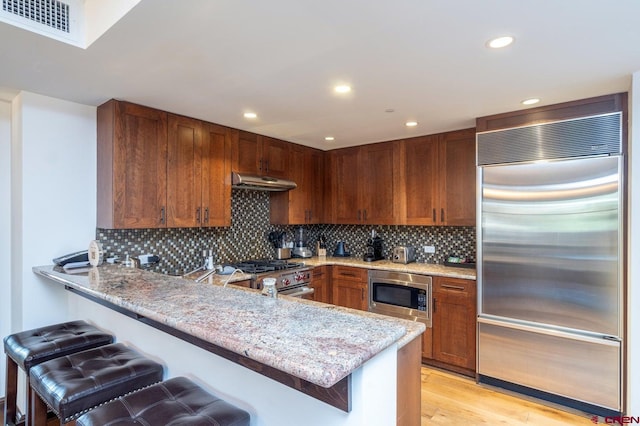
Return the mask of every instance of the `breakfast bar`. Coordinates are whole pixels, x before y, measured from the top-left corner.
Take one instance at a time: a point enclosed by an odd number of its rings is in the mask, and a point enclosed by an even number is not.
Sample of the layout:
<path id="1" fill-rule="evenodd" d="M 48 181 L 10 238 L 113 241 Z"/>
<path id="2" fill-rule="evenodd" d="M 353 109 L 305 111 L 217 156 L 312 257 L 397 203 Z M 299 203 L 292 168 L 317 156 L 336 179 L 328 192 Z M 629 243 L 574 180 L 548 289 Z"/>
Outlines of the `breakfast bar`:
<path id="1" fill-rule="evenodd" d="M 77 273 L 68 273 L 60 267 L 48 266 L 33 267 L 33 272 L 67 289 L 70 312 L 94 322 L 167 365 L 168 376 L 184 374 L 203 382 L 230 401 L 252 413 L 252 424 L 284 424 L 298 419 L 306 424 L 372 424 L 394 424 L 396 413 L 396 363 L 398 347 L 420 337 L 424 328 L 410 322 L 289 297 L 269 298 L 247 289 L 192 281 L 118 265 L 105 265 Z"/>

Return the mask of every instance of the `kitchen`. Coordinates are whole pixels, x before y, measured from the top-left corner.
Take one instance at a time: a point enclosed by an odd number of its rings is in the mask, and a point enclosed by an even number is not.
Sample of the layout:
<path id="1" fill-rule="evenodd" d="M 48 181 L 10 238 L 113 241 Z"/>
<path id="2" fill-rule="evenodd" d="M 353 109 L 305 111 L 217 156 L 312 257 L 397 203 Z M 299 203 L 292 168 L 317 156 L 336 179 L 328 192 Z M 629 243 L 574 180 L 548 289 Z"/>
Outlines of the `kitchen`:
<path id="1" fill-rule="evenodd" d="M 21 194 L 22 200 L 7 204 L 15 208 L 12 237 L 16 241 L 9 250 L 14 267 L 3 269 L 13 271 L 13 277 L 2 281 L 14 283 L 14 320 L 26 328 L 31 324 L 51 323 L 59 313 L 34 308 L 33 302 L 46 307 L 51 299 L 65 305 L 66 301 L 45 284 L 32 276 L 30 266 L 49 263 L 54 254 L 60 254 L 84 247 L 88 241 L 95 238 L 95 208 L 91 202 L 80 202 L 85 196 L 91 199 L 96 190 L 94 164 L 86 159 L 96 158 L 95 148 L 83 144 L 79 135 L 75 145 L 73 139 L 44 132 L 47 128 L 62 135 L 69 132 L 68 127 L 73 120 L 58 122 L 60 115 L 79 117 L 74 125 L 74 133 L 85 134 L 87 140 L 95 140 L 95 109 L 42 97 L 26 92 L 13 102 L 14 114 L 22 117 L 22 125 L 13 131 L 23 133 L 13 135 L 22 141 L 22 156 L 28 159 L 14 172 L 23 178 L 13 178 L 14 194 Z M 468 244 L 474 247 L 475 241 L 466 242 L 463 228 L 460 246 L 439 246 L 439 241 L 450 241 L 449 236 L 440 234 L 438 229 L 417 229 L 416 232 L 433 232 L 413 242 L 413 230 L 409 230 L 408 235 L 394 240 L 395 225 L 382 225 L 376 230 L 384 237 L 387 248 L 404 243 L 412 243 L 418 247 L 425 245 L 437 245 L 437 254 L 441 256 L 448 254 L 450 249 L 461 250 Z M 349 249 L 360 255 L 371 229 L 365 226 L 360 230 L 353 230 L 354 238 L 348 242 Z M 255 239 L 255 246 L 248 248 L 259 255 L 270 248 L 262 230 L 253 234 L 254 229 L 250 227 L 251 235 L 260 234 Z M 247 195 L 246 203 L 260 205 L 258 215 L 265 215 L 266 198 L 253 198 Z M 46 206 L 59 206 L 59 208 L 46 208 L 46 218 L 32 218 L 30 212 L 44 212 L 40 206 L 46 202 Z M 194 263 L 200 261 L 200 247 L 192 247 L 188 259 Z M 630 408 L 633 407 L 633 378 L 630 384 Z M 345 229 L 339 228 L 335 235 L 346 235 Z M 148 239 L 132 232 L 132 238 Z M 82 230 L 72 224 L 87 224 Z M 514 109 L 510 107 L 494 111 L 502 112 Z M 628 305 L 633 307 L 632 290 Z M 630 193 L 630 204 L 633 209 L 633 193 Z M 233 248 L 222 245 L 222 251 Z M 632 130 L 634 121 L 632 114 L 630 119 Z M 629 340 L 633 350 L 633 334 Z M 43 181 L 47 182 L 47 188 L 41 187 Z M 633 100 L 633 85 L 629 91 Z M 423 251 L 421 260 L 427 259 Z M 328 247 L 333 250 L 333 240 Z M 563 100 L 579 99 L 567 97 Z M 378 140 L 392 140 L 383 137 Z M 242 239 L 245 233 L 236 237 Z M 255 253 L 247 253 L 253 258 Z M 633 148 L 633 131 L 631 144 Z M 265 197 L 261 194 L 254 197 Z"/>

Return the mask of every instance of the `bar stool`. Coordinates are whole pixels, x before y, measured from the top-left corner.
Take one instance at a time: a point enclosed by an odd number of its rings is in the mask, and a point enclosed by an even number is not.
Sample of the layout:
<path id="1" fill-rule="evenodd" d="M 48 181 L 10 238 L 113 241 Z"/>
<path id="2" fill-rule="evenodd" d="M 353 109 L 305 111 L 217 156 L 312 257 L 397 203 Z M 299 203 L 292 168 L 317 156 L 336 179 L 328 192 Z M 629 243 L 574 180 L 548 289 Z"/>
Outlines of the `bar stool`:
<path id="1" fill-rule="evenodd" d="M 30 373 L 32 408 L 31 417 L 35 426 L 45 426 L 47 419 L 47 405 L 56 415 L 62 424 L 68 423 L 94 407 L 134 391 L 161 381 L 163 374 L 163 366 L 143 356 L 121 343 L 115 343 L 47 361 L 31 368 Z"/>
<path id="2" fill-rule="evenodd" d="M 186 377 L 176 377 L 122 397 L 88 412 L 83 415 L 76 420 L 76 426 L 105 426 L 129 424 L 159 425 L 176 424 L 228 426 L 244 426 L 250 424 L 250 414 L 208 393 Z"/>
<path id="3" fill-rule="evenodd" d="M 31 368 L 45 361 L 62 356 L 108 344 L 113 342 L 113 336 L 100 330 L 84 321 L 78 320 L 32 329 L 7 336 L 3 339 L 5 352 L 7 356 L 6 369 L 4 425 L 15 424 L 17 412 L 17 386 L 18 366 L 26 373 L 25 415 L 28 422 L 28 415 L 30 408 L 30 392 L 29 373 Z"/>

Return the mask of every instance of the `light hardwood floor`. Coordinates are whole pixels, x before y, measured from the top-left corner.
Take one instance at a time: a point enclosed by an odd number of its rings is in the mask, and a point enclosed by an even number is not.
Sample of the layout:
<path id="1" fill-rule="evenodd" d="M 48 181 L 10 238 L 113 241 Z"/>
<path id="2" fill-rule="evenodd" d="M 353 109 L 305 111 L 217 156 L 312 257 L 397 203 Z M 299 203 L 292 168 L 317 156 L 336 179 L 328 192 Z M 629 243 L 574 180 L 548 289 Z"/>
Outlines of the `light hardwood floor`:
<path id="1" fill-rule="evenodd" d="M 517 397 L 476 384 L 473 379 L 423 366 L 422 369 L 421 426 L 434 425 L 525 425 L 544 426 L 593 425 L 592 416 L 585 413 L 574 412 L 574 414 L 538 403 L 533 400 Z"/>

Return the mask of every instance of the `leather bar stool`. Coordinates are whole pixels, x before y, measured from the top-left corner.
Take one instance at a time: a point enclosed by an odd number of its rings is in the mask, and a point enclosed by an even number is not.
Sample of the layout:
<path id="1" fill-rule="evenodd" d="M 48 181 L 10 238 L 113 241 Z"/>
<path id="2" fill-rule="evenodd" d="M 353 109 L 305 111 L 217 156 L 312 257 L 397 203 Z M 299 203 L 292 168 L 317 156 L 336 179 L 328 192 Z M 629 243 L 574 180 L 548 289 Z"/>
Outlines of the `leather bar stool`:
<path id="1" fill-rule="evenodd" d="M 97 347 L 113 342 L 113 336 L 83 321 L 79 320 L 42 327 L 21 332 L 7 336 L 3 339 L 6 356 L 6 383 L 4 425 L 15 424 L 17 412 L 17 386 L 18 368 L 22 369 L 26 374 L 25 414 L 27 418 L 30 409 L 29 374 L 31 368 L 41 363 L 54 358 Z"/>
<path id="2" fill-rule="evenodd" d="M 185 377 L 177 377 L 119 398 L 88 412 L 76 420 L 76 426 L 110 426 L 130 424 L 151 425 L 187 425 L 244 426 L 250 424 L 250 414 L 210 394 Z"/>
<path id="3" fill-rule="evenodd" d="M 68 423 L 92 408 L 121 396 L 161 381 L 163 374 L 162 365 L 145 357 L 121 343 L 115 343 L 47 361 L 31 368 L 30 373 L 33 426 L 46 426 L 47 406 L 57 415 L 62 425 Z"/>

